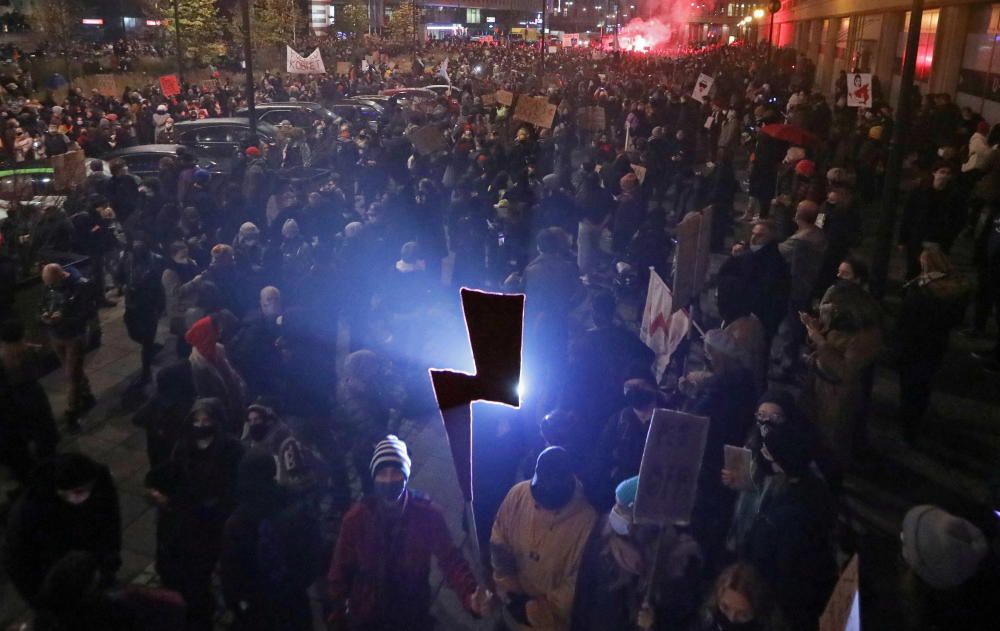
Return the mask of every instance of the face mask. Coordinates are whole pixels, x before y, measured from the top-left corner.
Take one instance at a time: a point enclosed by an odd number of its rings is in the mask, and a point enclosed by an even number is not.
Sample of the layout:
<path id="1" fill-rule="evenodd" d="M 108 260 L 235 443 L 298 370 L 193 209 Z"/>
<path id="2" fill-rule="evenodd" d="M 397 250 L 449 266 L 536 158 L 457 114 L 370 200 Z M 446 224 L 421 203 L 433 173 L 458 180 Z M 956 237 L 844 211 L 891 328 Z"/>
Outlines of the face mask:
<path id="1" fill-rule="evenodd" d="M 87 501 L 91 495 L 91 491 L 61 491 L 60 494 L 61 498 L 70 505 L 77 506 L 81 505 Z"/>
<path id="2" fill-rule="evenodd" d="M 749 249 L 753 252 L 756 252 L 760 250 L 764 247 L 764 244 L 751 244 Z"/>
<path id="3" fill-rule="evenodd" d="M 944 158 L 945 156 L 945 149 L 941 148 L 937 150 L 937 153 L 938 157 Z"/>
<path id="4" fill-rule="evenodd" d="M 729 620 L 717 607 L 713 612 L 713 617 L 716 631 L 756 631 L 758 627 L 756 620 L 740 623 L 736 623 Z"/>
<path id="5" fill-rule="evenodd" d="M 575 485 L 571 479 L 568 483 L 564 481 L 547 484 L 531 484 L 530 491 L 535 501 L 545 509 L 553 511 L 559 510 L 568 504 L 572 498 L 575 490 Z"/>
<path id="6" fill-rule="evenodd" d="M 400 480 L 389 482 L 374 482 L 373 490 L 376 497 L 387 503 L 393 503 L 398 501 L 404 490 L 405 484 L 405 480 Z"/>
<path id="7" fill-rule="evenodd" d="M 611 529 L 617 534 L 621 536 L 629 536 L 631 524 L 628 519 L 619 513 L 616 509 L 612 509 L 609 514 L 608 518 Z"/>
<path id="8" fill-rule="evenodd" d="M 624 396 L 627 405 L 634 409 L 642 409 L 647 407 L 655 401 L 655 397 L 651 393 L 635 388 L 630 388 L 625 391 Z"/>
<path id="9" fill-rule="evenodd" d="M 211 425 L 201 425 L 199 426 L 192 426 L 192 434 L 196 440 L 207 440 L 215 436 L 215 427 Z"/>
<path id="10" fill-rule="evenodd" d="M 252 441 L 259 442 L 267 437 L 269 428 L 265 423 L 255 423 L 257 424 L 250 425 L 248 431 L 248 435 Z"/>

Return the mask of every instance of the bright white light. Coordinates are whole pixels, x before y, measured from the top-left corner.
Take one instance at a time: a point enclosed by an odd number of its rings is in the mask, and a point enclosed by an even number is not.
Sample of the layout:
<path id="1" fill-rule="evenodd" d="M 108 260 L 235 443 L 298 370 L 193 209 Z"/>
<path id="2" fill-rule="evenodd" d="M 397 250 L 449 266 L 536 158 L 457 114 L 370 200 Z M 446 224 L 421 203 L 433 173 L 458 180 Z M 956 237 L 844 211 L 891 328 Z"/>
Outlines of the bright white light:
<path id="1" fill-rule="evenodd" d="M 519 382 L 516 388 L 516 391 L 519 398 L 522 399 L 524 398 L 526 389 L 524 382 Z"/>

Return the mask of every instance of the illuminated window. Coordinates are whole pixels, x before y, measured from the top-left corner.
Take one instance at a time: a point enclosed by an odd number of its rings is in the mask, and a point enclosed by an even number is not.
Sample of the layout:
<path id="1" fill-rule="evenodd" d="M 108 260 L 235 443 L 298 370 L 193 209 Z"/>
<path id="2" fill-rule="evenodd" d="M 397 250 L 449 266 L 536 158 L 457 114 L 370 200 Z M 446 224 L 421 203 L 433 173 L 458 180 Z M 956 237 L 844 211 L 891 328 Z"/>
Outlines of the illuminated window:
<path id="1" fill-rule="evenodd" d="M 481 10 L 477 8 L 470 8 L 466 10 L 466 22 L 472 24 L 481 22 Z"/>
<path id="2" fill-rule="evenodd" d="M 923 82 L 928 80 L 932 66 L 936 33 L 940 13 L 939 9 L 924 11 L 922 16 L 918 49 L 916 59 L 915 80 Z M 907 13 L 897 48 L 899 57 L 902 61 L 905 51 L 906 34 L 908 30 L 910 21 L 910 12 Z"/>

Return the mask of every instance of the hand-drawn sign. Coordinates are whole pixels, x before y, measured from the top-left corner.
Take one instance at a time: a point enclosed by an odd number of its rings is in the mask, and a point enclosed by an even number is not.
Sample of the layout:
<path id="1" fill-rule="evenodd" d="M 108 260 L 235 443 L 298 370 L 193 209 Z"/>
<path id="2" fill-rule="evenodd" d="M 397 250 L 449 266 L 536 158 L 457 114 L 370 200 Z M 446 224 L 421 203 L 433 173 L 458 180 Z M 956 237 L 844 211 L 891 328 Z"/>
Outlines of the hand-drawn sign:
<path id="1" fill-rule="evenodd" d="M 653 414 L 642 457 L 634 513 L 635 523 L 663 525 L 689 521 L 695 498 L 700 467 L 707 439 L 709 424 L 708 418 L 665 409 L 656 409 Z"/>

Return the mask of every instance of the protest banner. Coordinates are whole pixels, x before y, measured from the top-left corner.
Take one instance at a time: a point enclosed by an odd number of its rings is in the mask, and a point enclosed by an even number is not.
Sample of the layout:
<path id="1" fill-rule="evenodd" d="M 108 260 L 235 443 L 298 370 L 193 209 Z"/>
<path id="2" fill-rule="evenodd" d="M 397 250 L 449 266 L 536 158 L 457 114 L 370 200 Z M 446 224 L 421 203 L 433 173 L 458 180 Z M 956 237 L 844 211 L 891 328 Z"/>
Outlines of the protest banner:
<path id="1" fill-rule="evenodd" d="M 750 476 L 751 454 L 750 450 L 742 447 L 730 445 L 724 445 L 724 468 L 729 471 L 732 478 L 736 483 L 736 488 L 750 488 L 751 479 Z"/>
<path id="2" fill-rule="evenodd" d="M 861 631 L 859 587 L 858 557 L 856 553 L 848 563 L 841 575 L 830 597 L 819 622 L 819 631 Z"/>
<path id="3" fill-rule="evenodd" d="M 514 102 L 514 94 L 511 92 L 503 90 L 500 90 L 495 93 L 497 103 L 507 106 L 512 106 Z"/>
<path id="4" fill-rule="evenodd" d="M 291 74 L 322 74 L 326 72 L 320 50 L 318 47 L 307 57 L 303 57 L 290 47 L 286 45 L 286 52 L 287 56 L 286 71 Z"/>
<path id="5" fill-rule="evenodd" d="M 637 164 L 631 164 L 630 166 L 633 172 L 636 176 L 641 186 L 643 184 L 646 176 L 647 170 L 645 166 Z"/>
<path id="6" fill-rule="evenodd" d="M 849 73 L 847 76 L 847 83 L 848 87 L 847 96 L 847 107 L 855 107 L 870 108 L 873 102 L 872 91 L 872 73 Z"/>
<path id="7" fill-rule="evenodd" d="M 600 106 L 588 106 L 579 109 L 577 121 L 579 126 L 588 131 L 603 131 L 606 127 L 606 114 L 604 108 Z"/>
<path id="8" fill-rule="evenodd" d="M 352 66 L 351 62 L 347 61 L 337 61 L 336 64 L 336 74 L 341 75 L 347 75 L 350 73 Z"/>
<path id="9" fill-rule="evenodd" d="M 692 98 L 700 103 L 704 103 L 715 79 L 703 73 L 699 75 L 692 93 Z"/>
<path id="10" fill-rule="evenodd" d="M 634 509 L 634 519 L 637 524 L 665 525 L 689 521 L 696 494 L 698 477 L 709 428 L 709 418 L 659 408 L 654 410 L 642 457 Z"/>
<path id="11" fill-rule="evenodd" d="M 480 96 L 480 98 L 483 106 L 490 107 L 496 104 L 497 101 L 494 93 L 485 93 Z"/>
<path id="12" fill-rule="evenodd" d="M 179 95 L 181 91 L 181 87 L 178 79 L 176 75 L 166 75 L 160 77 L 159 81 L 162 93 L 166 97 Z"/>
<path id="13" fill-rule="evenodd" d="M 49 162 L 53 169 L 53 182 L 54 190 L 58 192 L 68 192 L 81 186 L 85 183 L 87 172 L 84 152 L 79 150 L 48 157 Z"/>
<path id="14" fill-rule="evenodd" d="M 94 76 L 94 86 L 102 96 L 115 97 L 121 95 L 116 76 L 111 74 L 99 74 Z"/>
<path id="15" fill-rule="evenodd" d="M 426 125 L 411 132 L 408 136 L 416 151 L 422 155 L 429 155 L 443 148 L 446 144 L 444 136 L 442 132 L 438 127 L 431 125 Z"/>
<path id="16" fill-rule="evenodd" d="M 551 128 L 553 120 L 557 110 L 557 106 L 549 103 L 546 97 L 521 96 L 517 102 L 513 118 L 516 120 L 521 120 L 540 127 Z"/>

